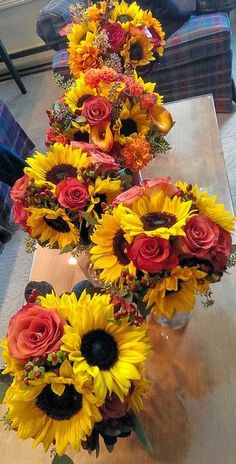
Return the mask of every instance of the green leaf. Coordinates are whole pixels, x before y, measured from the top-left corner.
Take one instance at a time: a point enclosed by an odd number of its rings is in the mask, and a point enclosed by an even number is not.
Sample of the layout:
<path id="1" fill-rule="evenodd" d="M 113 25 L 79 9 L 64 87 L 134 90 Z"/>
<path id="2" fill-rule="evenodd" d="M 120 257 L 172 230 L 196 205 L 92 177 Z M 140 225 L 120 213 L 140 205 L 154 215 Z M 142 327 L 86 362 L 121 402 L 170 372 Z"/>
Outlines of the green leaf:
<path id="1" fill-rule="evenodd" d="M 86 118 L 83 116 L 77 116 L 75 120 L 75 122 L 79 123 L 83 123 L 86 122 Z"/>
<path id="2" fill-rule="evenodd" d="M 141 422 L 137 416 L 134 413 L 132 417 L 133 421 L 133 430 L 136 434 L 140 442 L 151 452 L 153 451 L 153 447 L 146 434 L 143 426 Z"/>
<path id="3" fill-rule="evenodd" d="M 233 251 L 231 252 L 236 253 L 236 244 L 233 244 L 232 247 L 232 248 Z"/>
<path id="4" fill-rule="evenodd" d="M 59 456 L 56 454 L 53 459 L 52 464 L 74 464 L 73 460 L 68 456 L 65 454 L 61 456 Z"/>
<path id="5" fill-rule="evenodd" d="M 96 224 L 96 220 L 89 214 L 86 212 L 82 212 L 82 214 L 83 218 L 87 221 L 86 222 L 92 226 L 94 226 Z"/>
<path id="6" fill-rule="evenodd" d="M 74 245 L 69 244 L 65 246 L 60 252 L 60 254 L 64 254 L 70 252 L 74 247 Z"/>
<path id="7" fill-rule="evenodd" d="M 7 390 L 9 386 L 10 385 L 8 385 L 4 383 L 0 382 L 0 405 L 2 402 L 4 397 Z"/>

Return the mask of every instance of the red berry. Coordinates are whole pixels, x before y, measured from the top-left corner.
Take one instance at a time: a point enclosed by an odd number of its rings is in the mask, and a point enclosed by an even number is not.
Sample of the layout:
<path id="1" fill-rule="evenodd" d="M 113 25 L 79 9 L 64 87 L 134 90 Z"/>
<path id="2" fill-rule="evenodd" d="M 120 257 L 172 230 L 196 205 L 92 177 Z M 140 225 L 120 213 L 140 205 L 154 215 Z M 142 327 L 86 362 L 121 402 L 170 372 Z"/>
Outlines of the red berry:
<path id="1" fill-rule="evenodd" d="M 127 271 L 122 271 L 121 276 L 121 277 L 126 278 L 128 274 Z"/>
<path id="2" fill-rule="evenodd" d="M 52 195 L 54 196 L 51 196 L 51 202 L 57 202 L 57 200 L 56 196 Z"/>
<path id="3" fill-rule="evenodd" d="M 123 317 L 127 316 L 128 312 L 126 308 L 124 308 L 121 310 L 121 314 Z"/>
<path id="4" fill-rule="evenodd" d="M 58 359 L 58 355 L 55 353 L 54 352 L 51 356 L 53 361 L 57 361 Z"/>
<path id="5" fill-rule="evenodd" d="M 28 299 L 28 303 L 34 303 L 36 299 L 37 298 L 33 295 L 30 295 Z"/>
<path id="6" fill-rule="evenodd" d="M 121 312 L 119 312 L 121 311 L 117 312 L 114 314 L 114 318 L 115 320 L 119 320 L 121 317 Z"/>
<path id="7" fill-rule="evenodd" d="M 135 315 L 136 313 L 136 308 L 132 305 L 131 304 L 130 309 L 129 311 L 131 315 Z"/>
<path id="8" fill-rule="evenodd" d="M 45 192 L 40 192 L 39 195 L 40 199 L 44 199 L 46 196 Z"/>
<path id="9" fill-rule="evenodd" d="M 134 276 L 130 275 L 128 275 L 128 280 L 132 281 L 134 278 Z"/>
<path id="10" fill-rule="evenodd" d="M 156 284 L 154 281 L 152 284 L 151 282 L 150 288 L 155 288 Z"/>
<path id="11" fill-rule="evenodd" d="M 39 371 L 37 371 L 34 373 L 34 377 L 37 379 L 41 377 L 41 372 Z"/>
<path id="12" fill-rule="evenodd" d="M 39 192 L 36 192 L 34 196 L 36 198 L 34 199 L 39 199 L 40 197 L 40 196 Z"/>
<path id="13" fill-rule="evenodd" d="M 186 188 L 187 191 L 191 191 L 193 187 L 192 184 L 188 184 Z"/>
<path id="14" fill-rule="evenodd" d="M 40 364 L 41 360 L 41 357 L 37 356 L 33 358 L 33 363 L 36 365 Z"/>
<path id="15" fill-rule="evenodd" d="M 25 367 L 25 371 L 28 373 L 29 372 L 33 369 L 33 366 L 31 365 L 26 365 Z"/>

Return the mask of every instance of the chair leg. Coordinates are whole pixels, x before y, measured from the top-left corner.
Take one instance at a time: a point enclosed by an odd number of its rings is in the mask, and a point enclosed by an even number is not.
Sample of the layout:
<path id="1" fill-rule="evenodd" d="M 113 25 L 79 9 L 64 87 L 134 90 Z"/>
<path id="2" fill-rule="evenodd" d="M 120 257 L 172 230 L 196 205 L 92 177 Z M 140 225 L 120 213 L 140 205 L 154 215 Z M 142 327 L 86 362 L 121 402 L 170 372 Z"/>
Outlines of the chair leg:
<path id="1" fill-rule="evenodd" d="M 19 75 L 14 66 L 6 49 L 1 40 L 0 41 L 0 55 L 3 60 L 5 63 L 9 71 L 12 75 L 19 88 L 23 94 L 27 93 L 27 91 Z"/>

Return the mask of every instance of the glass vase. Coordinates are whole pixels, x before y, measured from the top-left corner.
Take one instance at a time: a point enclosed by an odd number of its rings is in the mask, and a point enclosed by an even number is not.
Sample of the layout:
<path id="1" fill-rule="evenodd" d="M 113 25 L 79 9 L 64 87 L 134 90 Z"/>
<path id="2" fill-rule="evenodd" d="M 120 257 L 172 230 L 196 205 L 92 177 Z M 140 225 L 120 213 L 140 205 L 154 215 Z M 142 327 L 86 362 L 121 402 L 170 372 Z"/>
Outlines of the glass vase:
<path id="1" fill-rule="evenodd" d="M 191 313 L 191 311 L 187 312 L 179 312 L 175 311 L 173 315 L 170 319 L 168 318 L 164 315 L 157 316 L 153 314 L 155 321 L 163 327 L 175 329 L 176 330 L 184 328 L 188 323 L 190 319 Z"/>

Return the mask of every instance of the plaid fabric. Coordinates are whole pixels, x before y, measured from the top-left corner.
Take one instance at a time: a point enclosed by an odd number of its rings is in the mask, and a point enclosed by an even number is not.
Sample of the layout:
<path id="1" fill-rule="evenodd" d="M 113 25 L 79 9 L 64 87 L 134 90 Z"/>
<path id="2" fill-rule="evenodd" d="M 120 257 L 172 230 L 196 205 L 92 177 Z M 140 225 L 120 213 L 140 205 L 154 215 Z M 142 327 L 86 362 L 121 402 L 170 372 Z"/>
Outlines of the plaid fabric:
<path id="1" fill-rule="evenodd" d="M 71 19 L 71 16 L 69 10 L 69 6 L 77 4 L 79 0 L 52 0 L 44 7 L 42 9 L 37 19 L 36 31 L 40 38 L 44 41 L 48 48 L 51 48 L 55 50 L 59 50 L 66 47 L 66 37 L 61 37 L 59 33 L 63 26 L 69 23 Z M 87 0 L 80 0 L 80 3 L 84 3 L 87 7 Z"/>
<path id="2" fill-rule="evenodd" d="M 210 15 L 192 16 L 189 21 L 185 23 L 182 27 L 167 40 L 164 55 L 157 67 L 161 70 L 181 66 L 188 63 L 201 60 L 229 52 L 231 44 L 231 33 L 230 22 L 227 13 L 217 13 Z"/>
<path id="3" fill-rule="evenodd" d="M 11 148 L 19 155 L 25 159 L 33 150 L 35 146 L 31 140 L 27 136 L 23 130 L 15 120 L 5 104 L 0 100 L 0 141 L 4 144 Z M 3 243 L 8 239 L 11 235 L 10 227 L 8 223 L 11 211 L 12 203 L 10 197 L 10 190 L 9 186 L 1 182 L 0 183 L 0 252 L 1 252 Z"/>
<path id="4" fill-rule="evenodd" d="M 167 102 L 212 93 L 214 98 L 215 106 L 217 112 L 228 112 L 232 111 L 232 79 L 231 75 L 232 57 L 231 50 L 228 53 L 215 57 L 189 63 L 183 66 L 161 71 L 160 69 L 156 72 L 154 71 L 145 77 L 144 79 L 157 82 L 157 91 L 164 95 L 165 102 Z"/>

